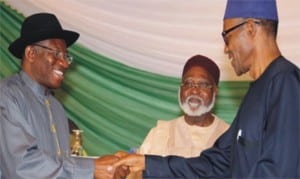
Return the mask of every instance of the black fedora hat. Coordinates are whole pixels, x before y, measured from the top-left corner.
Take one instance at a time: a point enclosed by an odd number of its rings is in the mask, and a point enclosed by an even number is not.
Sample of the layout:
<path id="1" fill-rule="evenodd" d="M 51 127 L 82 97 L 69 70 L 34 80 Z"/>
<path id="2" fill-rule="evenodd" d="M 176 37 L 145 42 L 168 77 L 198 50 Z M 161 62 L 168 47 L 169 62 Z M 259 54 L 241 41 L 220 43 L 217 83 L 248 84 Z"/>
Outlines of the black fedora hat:
<path id="1" fill-rule="evenodd" d="M 8 48 L 11 53 L 16 57 L 21 59 L 24 52 L 24 50 L 26 46 L 36 42 L 48 39 L 56 38 L 63 39 L 65 40 L 67 47 L 73 44 L 79 37 L 79 33 L 67 30 L 62 29 L 62 28 L 58 20 L 55 15 L 47 13 L 38 13 L 30 16 L 25 19 L 22 25 L 21 30 L 20 37 L 10 44 L 9 48 Z"/>

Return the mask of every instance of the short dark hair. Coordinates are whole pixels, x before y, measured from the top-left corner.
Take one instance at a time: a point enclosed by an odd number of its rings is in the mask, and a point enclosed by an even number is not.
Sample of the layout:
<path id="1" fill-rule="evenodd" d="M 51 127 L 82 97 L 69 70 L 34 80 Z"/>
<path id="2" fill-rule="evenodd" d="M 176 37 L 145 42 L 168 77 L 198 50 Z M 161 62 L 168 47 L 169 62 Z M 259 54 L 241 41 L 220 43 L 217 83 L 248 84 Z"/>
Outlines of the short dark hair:
<path id="1" fill-rule="evenodd" d="M 278 31 L 278 21 L 265 19 L 257 19 L 265 29 L 266 31 L 267 32 L 271 34 L 276 39 Z"/>

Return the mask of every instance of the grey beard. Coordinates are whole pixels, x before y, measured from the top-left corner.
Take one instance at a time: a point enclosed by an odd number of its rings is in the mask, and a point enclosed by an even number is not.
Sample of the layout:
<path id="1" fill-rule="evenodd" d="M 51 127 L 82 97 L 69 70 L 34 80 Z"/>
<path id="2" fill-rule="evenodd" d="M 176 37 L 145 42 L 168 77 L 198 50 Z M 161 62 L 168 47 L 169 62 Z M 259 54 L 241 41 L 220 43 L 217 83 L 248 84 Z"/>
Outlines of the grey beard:
<path id="1" fill-rule="evenodd" d="M 214 105 L 215 101 L 216 94 L 214 91 L 213 95 L 213 98 L 211 102 L 208 106 L 203 105 L 203 101 L 202 98 L 199 97 L 194 95 L 189 96 L 184 102 L 181 102 L 180 95 L 180 90 L 179 88 L 178 96 L 178 100 L 180 107 L 185 114 L 189 116 L 200 116 L 206 113 L 211 111 Z M 188 100 L 192 97 L 198 98 L 201 102 L 202 104 L 196 110 L 192 111 L 189 106 L 188 104 Z"/>

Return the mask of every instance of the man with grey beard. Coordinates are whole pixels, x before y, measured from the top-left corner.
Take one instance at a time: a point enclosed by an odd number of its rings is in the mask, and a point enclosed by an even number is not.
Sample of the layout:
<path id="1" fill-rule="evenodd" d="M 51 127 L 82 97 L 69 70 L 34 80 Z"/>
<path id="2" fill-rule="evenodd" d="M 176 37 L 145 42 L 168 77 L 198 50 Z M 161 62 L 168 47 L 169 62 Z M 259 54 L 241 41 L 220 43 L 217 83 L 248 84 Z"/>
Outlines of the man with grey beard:
<path id="1" fill-rule="evenodd" d="M 163 120 L 158 120 L 156 126 L 150 130 L 142 145 L 140 147 L 136 152 L 140 154 L 148 154 L 165 156 L 169 155 L 173 155 L 185 157 L 193 157 L 198 156 L 204 150 L 212 146 L 218 137 L 224 133 L 230 126 L 211 112 L 214 105 L 217 92 L 220 73 L 218 66 L 210 59 L 201 55 L 196 55 L 187 60 L 186 64 L 184 65 L 181 84 L 178 93 L 178 102 L 184 114 L 177 118 L 169 121 Z M 135 179 L 142 178 L 142 172 L 132 172 L 126 179 Z"/>
<path id="2" fill-rule="evenodd" d="M 189 58 L 183 69 L 182 80 L 178 94 L 178 100 L 181 108 L 184 113 L 184 115 L 172 120 L 167 121 L 165 120 L 159 120 L 154 128 L 151 129 L 143 143 L 137 152 L 143 154 L 149 154 L 166 156 L 169 155 L 174 155 L 186 157 L 194 157 L 199 155 L 204 150 L 212 146 L 217 138 L 229 128 L 229 125 L 212 113 L 211 111 L 214 105 L 215 99 L 217 92 L 220 73 L 218 66 L 210 59 L 201 55 L 197 55 Z"/>

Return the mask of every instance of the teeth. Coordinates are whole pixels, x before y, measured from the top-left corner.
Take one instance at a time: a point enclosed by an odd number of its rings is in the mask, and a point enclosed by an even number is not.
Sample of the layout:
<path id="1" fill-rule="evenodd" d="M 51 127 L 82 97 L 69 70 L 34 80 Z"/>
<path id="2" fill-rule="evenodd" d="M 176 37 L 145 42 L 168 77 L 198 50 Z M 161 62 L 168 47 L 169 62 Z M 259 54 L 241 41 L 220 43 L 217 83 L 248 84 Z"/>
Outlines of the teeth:
<path id="1" fill-rule="evenodd" d="M 199 103 L 193 103 L 191 102 L 189 103 L 191 107 L 195 108 L 195 107 L 199 106 Z"/>
<path id="2" fill-rule="evenodd" d="M 200 104 L 201 106 L 201 101 L 199 100 L 193 99 L 195 100 L 192 99 L 188 101 L 189 105 L 193 108 L 197 108 Z"/>
<path id="3" fill-rule="evenodd" d="M 54 73 L 60 76 L 63 76 L 63 72 L 58 70 L 54 70 Z"/>

